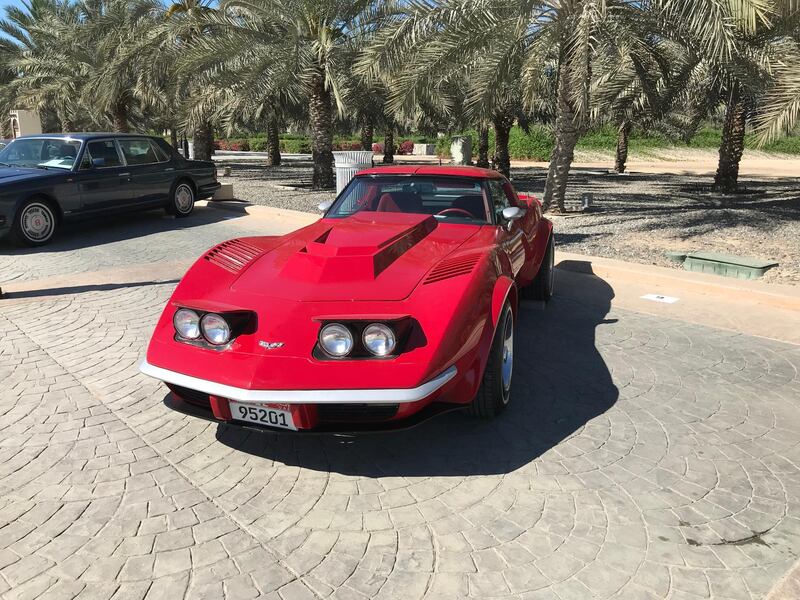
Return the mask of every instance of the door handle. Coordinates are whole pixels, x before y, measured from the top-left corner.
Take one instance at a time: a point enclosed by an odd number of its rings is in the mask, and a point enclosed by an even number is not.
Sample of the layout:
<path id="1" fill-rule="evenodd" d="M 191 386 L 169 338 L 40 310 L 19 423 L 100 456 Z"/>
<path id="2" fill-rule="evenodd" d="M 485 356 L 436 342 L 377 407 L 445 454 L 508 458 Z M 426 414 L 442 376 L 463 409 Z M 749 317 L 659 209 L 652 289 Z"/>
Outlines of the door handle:
<path id="1" fill-rule="evenodd" d="M 121 173 L 120 172 L 119 177 L 129 177 L 130 175 L 130 173 L 126 173 Z"/>
<path id="2" fill-rule="evenodd" d="M 175 168 L 167 168 L 163 170 L 166 172 L 171 172 L 175 170 Z"/>

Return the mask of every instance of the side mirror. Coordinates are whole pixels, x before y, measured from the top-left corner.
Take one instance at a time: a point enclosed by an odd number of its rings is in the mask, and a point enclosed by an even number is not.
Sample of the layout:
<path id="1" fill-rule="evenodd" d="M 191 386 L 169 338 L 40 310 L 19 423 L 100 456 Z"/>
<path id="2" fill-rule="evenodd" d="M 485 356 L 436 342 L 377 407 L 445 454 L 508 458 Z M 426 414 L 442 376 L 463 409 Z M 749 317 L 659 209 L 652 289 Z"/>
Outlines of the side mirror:
<path id="1" fill-rule="evenodd" d="M 333 204 L 333 200 L 328 200 L 330 201 L 325 201 L 320 203 L 318 206 L 318 210 L 323 213 L 325 213 L 330 209 Z"/>
<path id="2" fill-rule="evenodd" d="M 93 158 L 91 161 L 92 167 L 95 168 L 104 167 L 105 165 L 105 159 L 103 158 Z"/>
<path id="3" fill-rule="evenodd" d="M 503 210 L 502 215 L 503 219 L 507 222 L 507 228 L 509 229 L 514 221 L 523 217 L 525 213 L 518 207 L 514 206 L 512 207 L 508 207 Z"/>

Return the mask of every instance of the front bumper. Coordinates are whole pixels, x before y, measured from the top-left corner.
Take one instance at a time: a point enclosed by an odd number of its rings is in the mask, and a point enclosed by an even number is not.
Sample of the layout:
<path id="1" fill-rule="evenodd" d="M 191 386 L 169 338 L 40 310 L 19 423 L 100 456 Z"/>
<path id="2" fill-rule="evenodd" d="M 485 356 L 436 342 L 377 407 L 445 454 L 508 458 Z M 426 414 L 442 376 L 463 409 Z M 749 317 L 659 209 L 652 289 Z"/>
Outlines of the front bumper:
<path id="1" fill-rule="evenodd" d="M 264 404 L 400 404 L 419 402 L 431 396 L 457 375 L 457 367 L 453 365 L 432 379 L 414 388 L 342 389 L 286 390 L 253 390 L 240 388 L 186 375 L 152 365 L 143 359 L 139 366 L 141 372 L 164 382 L 216 396 L 245 403 Z"/>

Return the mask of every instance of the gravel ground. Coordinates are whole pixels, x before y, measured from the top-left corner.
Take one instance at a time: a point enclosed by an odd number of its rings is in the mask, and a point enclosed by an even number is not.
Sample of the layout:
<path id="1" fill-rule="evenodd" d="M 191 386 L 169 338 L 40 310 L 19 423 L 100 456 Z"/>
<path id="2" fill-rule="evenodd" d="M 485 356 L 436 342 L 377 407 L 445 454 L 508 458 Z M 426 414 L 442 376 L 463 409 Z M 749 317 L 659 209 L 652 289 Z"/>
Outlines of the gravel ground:
<path id="1" fill-rule="evenodd" d="M 712 251 L 779 261 L 779 266 L 767 272 L 763 280 L 800 285 L 800 178 L 740 178 L 742 191 L 734 196 L 711 193 L 709 177 L 693 175 L 650 174 L 610 175 L 604 172 L 574 169 L 569 181 L 568 198 L 576 199 L 583 193 L 593 193 L 593 212 L 552 217 L 556 224 L 558 247 L 566 251 L 679 268 L 665 256 L 668 251 Z M 279 168 L 266 168 L 253 161 L 226 161 L 220 164 L 231 166 L 232 176 L 220 179 L 225 183 L 233 183 L 237 198 L 257 204 L 310 212 L 316 211 L 317 203 L 334 198 L 333 192 L 319 192 L 310 190 L 310 161 L 303 159 L 291 159 Z M 512 176 L 518 190 L 542 194 L 546 173 L 542 167 L 513 169 Z"/>

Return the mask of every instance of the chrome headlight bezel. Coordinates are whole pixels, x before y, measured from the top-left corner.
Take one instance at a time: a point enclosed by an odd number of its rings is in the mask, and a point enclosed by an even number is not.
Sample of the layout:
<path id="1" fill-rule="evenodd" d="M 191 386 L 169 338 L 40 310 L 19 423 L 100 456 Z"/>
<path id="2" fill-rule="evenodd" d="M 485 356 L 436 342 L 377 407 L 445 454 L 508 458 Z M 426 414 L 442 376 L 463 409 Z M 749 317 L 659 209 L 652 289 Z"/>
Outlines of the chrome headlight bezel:
<path id="1" fill-rule="evenodd" d="M 200 326 L 201 316 L 194 310 L 186 308 L 179 308 L 174 314 L 172 320 L 174 329 L 179 337 L 186 340 L 197 340 L 201 338 L 202 334 Z M 188 319 L 182 323 L 193 324 L 194 330 L 179 326 L 180 317 Z"/>
<path id="2" fill-rule="evenodd" d="M 332 322 L 325 325 L 321 328 L 318 337 L 319 347 L 329 356 L 335 358 L 344 358 L 351 354 L 355 345 L 354 337 L 350 328 L 341 323 Z M 344 347 L 338 350 L 331 344 L 326 342 L 326 334 L 338 334 L 338 338 L 334 339 L 334 343 L 337 341 L 344 343 Z M 328 342 L 332 341 L 329 337 Z"/>
<path id="3" fill-rule="evenodd" d="M 205 340 L 210 344 L 214 346 L 222 346 L 231 341 L 232 335 L 231 326 L 224 317 L 216 313 L 205 313 L 200 320 L 200 329 Z M 218 333 L 214 333 L 215 329 Z"/>
<path id="4" fill-rule="evenodd" d="M 392 327 L 385 323 L 376 322 L 368 324 L 364 329 L 362 335 L 362 346 L 372 355 L 378 357 L 384 357 L 391 356 L 395 351 L 397 344 L 397 337 Z"/>

